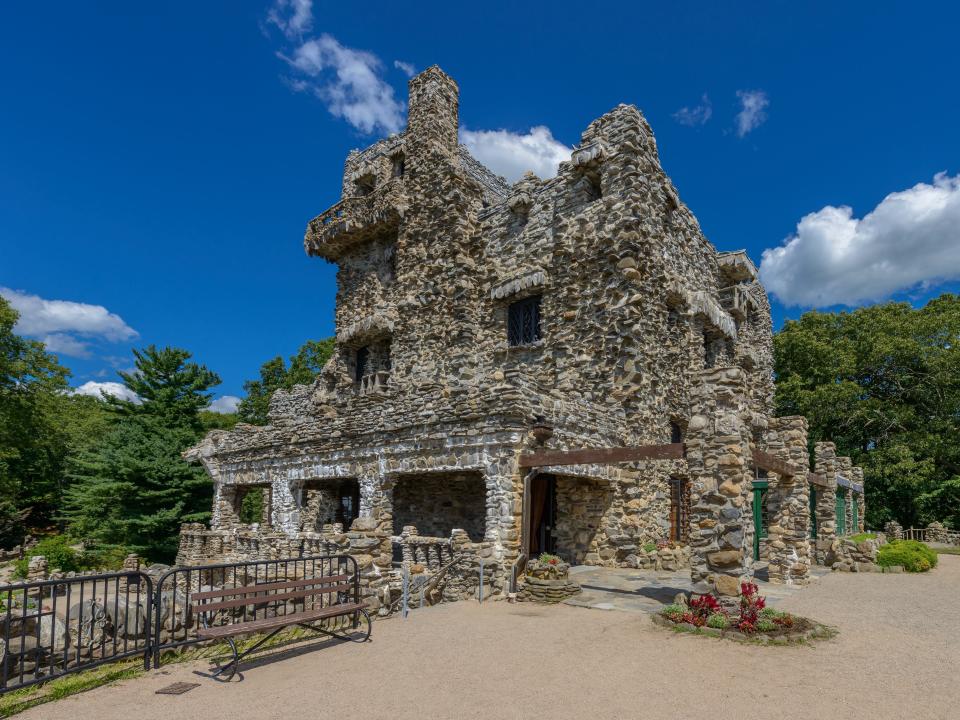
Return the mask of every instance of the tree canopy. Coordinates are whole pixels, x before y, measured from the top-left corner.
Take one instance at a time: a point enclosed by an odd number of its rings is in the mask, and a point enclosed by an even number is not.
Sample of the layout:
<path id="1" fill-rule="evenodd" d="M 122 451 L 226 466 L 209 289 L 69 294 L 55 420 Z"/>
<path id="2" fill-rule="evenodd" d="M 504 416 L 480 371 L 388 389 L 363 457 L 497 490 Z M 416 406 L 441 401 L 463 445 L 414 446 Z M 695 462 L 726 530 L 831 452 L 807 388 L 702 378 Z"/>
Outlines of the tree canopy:
<path id="1" fill-rule="evenodd" d="M 290 360 L 288 367 L 282 357 L 278 356 L 262 364 L 259 373 L 259 379 L 248 381 L 243 386 L 247 396 L 241 400 L 238 409 L 238 416 L 242 422 L 257 425 L 268 425 L 268 413 L 270 400 L 274 392 L 279 389 L 289 390 L 298 384 L 310 384 L 319 374 L 323 367 L 333 354 L 335 344 L 334 337 L 318 341 L 307 341 Z"/>
<path id="2" fill-rule="evenodd" d="M 834 440 L 841 455 L 849 455 L 864 468 L 869 525 L 876 528 L 893 518 L 905 526 L 923 526 L 935 519 L 960 529 L 960 297 L 947 293 L 918 310 L 906 303 L 888 303 L 841 313 L 808 312 L 796 321 L 788 321 L 774 339 L 777 412 L 782 415 L 803 414 L 809 419 L 811 441 Z"/>

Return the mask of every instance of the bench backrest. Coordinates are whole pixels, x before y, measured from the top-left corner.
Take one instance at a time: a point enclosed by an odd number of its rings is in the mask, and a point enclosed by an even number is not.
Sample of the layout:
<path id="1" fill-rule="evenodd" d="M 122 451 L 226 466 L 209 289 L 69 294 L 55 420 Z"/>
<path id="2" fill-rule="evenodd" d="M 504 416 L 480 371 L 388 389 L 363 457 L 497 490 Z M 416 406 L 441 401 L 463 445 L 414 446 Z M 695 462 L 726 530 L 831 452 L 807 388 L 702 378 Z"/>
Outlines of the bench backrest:
<path id="1" fill-rule="evenodd" d="M 238 587 L 192 593 L 190 599 L 191 605 L 199 612 L 210 612 L 223 609 L 265 604 L 271 602 L 343 593 L 353 590 L 355 595 L 357 590 L 352 575 L 341 574 L 297 580 L 270 582 Z"/>

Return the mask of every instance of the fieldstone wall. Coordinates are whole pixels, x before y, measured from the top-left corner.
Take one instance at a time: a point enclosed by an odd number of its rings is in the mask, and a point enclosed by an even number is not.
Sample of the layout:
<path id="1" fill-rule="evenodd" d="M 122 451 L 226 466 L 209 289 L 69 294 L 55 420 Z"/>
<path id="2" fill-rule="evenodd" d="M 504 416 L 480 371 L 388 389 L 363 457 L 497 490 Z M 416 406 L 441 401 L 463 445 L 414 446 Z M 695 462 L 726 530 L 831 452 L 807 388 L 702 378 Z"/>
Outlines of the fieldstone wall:
<path id="1" fill-rule="evenodd" d="M 393 486 L 393 524 L 399 535 L 404 525 L 415 525 L 420 533 L 427 536 L 449 537 L 453 529 L 463 529 L 473 543 L 482 541 L 485 533 L 486 509 L 486 488 L 483 478 L 477 473 L 465 474 L 406 475 L 397 479 Z"/>
<path id="2" fill-rule="evenodd" d="M 855 542 L 846 537 L 844 538 L 835 538 L 827 552 L 824 564 L 836 571 L 851 572 L 881 572 L 882 570 L 876 563 L 877 553 L 882 542 L 879 538 L 874 540 L 868 539 L 859 542 Z"/>

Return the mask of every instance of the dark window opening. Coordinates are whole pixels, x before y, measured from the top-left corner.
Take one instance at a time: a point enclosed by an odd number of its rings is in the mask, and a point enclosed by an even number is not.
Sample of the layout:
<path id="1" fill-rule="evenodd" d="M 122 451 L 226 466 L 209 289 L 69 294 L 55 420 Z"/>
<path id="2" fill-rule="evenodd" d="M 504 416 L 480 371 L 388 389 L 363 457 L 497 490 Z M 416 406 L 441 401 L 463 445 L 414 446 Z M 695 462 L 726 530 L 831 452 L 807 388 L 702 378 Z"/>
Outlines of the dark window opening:
<path id="1" fill-rule="evenodd" d="M 370 194 L 375 190 L 376 184 L 376 178 L 371 174 L 367 174 L 362 176 L 355 181 L 355 187 L 359 196 L 366 196 Z"/>
<path id="2" fill-rule="evenodd" d="M 689 535 L 689 506 L 690 502 L 689 485 L 686 479 L 681 477 L 671 477 L 669 481 L 670 485 L 670 539 L 675 542 L 687 544 Z"/>
<path id="3" fill-rule="evenodd" d="M 674 444 L 681 443 L 683 442 L 683 432 L 681 427 L 677 422 L 671 421 L 670 424 L 671 438 L 670 442 Z"/>
<path id="4" fill-rule="evenodd" d="M 541 296 L 534 296 L 510 304 L 508 310 L 508 341 L 511 346 L 525 345 L 535 343 L 541 339 L 541 322 L 540 318 Z"/>
<path id="5" fill-rule="evenodd" d="M 392 173 L 393 177 L 403 177 L 405 172 L 405 156 L 401 151 L 392 156 Z"/>
<path id="6" fill-rule="evenodd" d="M 272 488 L 268 485 L 259 485 L 255 486 L 238 486 L 236 499 L 238 516 L 241 523 L 248 524 L 259 524 L 265 527 L 270 527 L 272 518 Z"/>
<path id="7" fill-rule="evenodd" d="M 326 523 L 341 523 L 345 531 L 349 529 L 353 521 L 359 516 L 360 504 L 360 489 L 358 481 L 353 479 L 336 480 L 332 479 L 310 480 L 306 481 L 302 489 L 300 498 L 301 512 L 301 526 L 304 531 L 319 532 Z"/>
<path id="8" fill-rule="evenodd" d="M 370 355 L 369 348 L 365 346 L 356 350 L 355 363 L 355 381 L 359 383 L 367 373 L 369 364 Z"/>
<path id="9" fill-rule="evenodd" d="M 601 178 L 598 166 L 579 168 L 578 176 L 574 183 L 574 190 L 578 198 L 581 202 L 588 203 L 600 199 L 602 196 Z"/>

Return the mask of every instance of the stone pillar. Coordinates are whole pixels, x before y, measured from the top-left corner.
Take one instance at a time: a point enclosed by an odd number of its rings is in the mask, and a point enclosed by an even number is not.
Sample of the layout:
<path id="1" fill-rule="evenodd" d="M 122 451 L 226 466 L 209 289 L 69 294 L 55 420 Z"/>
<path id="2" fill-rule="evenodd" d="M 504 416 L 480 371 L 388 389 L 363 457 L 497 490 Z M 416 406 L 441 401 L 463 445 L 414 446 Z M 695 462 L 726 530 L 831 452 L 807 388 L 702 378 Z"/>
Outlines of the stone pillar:
<path id="1" fill-rule="evenodd" d="M 210 525 L 211 529 L 233 529 L 240 524 L 237 485 L 229 484 L 215 483 L 213 509 Z"/>
<path id="2" fill-rule="evenodd" d="M 738 596 L 740 583 L 752 577 L 752 541 L 753 537 L 749 411 L 742 369 L 734 367 L 704 369 L 693 399 L 694 413 L 688 425 L 686 438 L 690 483 L 690 520 L 691 576 L 695 593 L 715 592 L 722 596 Z"/>
<path id="3" fill-rule="evenodd" d="M 857 483 L 863 490 L 857 495 L 856 500 L 858 507 L 858 526 L 855 530 L 855 534 L 864 532 L 866 527 L 865 522 L 865 510 L 866 512 L 865 501 L 864 472 L 862 467 L 856 466 L 852 469 L 853 481 Z"/>
<path id="4" fill-rule="evenodd" d="M 836 522 L 835 509 L 837 486 L 837 460 L 835 444 L 831 442 L 818 442 L 815 446 L 815 472 L 823 476 L 828 484 L 817 488 L 817 502 L 816 506 L 817 526 L 817 535 L 815 559 L 818 564 L 824 564 L 827 555 L 836 536 Z"/>
<path id="5" fill-rule="evenodd" d="M 810 520 L 808 470 L 809 464 L 807 442 L 808 425 L 806 418 L 799 415 L 779 418 L 769 418 L 768 430 L 765 436 L 766 451 L 789 463 L 802 473 L 795 476 L 778 476 L 771 474 L 771 488 L 775 488 L 779 503 L 768 531 L 768 542 L 769 578 L 771 582 L 791 584 L 805 584 L 809 582 L 810 548 L 808 530 Z"/>

